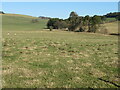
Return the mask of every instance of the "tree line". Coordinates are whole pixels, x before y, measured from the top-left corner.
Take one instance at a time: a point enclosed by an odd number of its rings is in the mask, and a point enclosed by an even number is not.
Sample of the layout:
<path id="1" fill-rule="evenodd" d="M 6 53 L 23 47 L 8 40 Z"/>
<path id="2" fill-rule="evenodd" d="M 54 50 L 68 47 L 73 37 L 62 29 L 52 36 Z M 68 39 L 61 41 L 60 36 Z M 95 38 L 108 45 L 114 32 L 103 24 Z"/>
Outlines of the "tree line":
<path id="1" fill-rule="evenodd" d="M 85 31 L 90 32 L 94 32 L 95 34 L 96 30 L 100 27 L 100 24 L 104 22 L 106 17 L 104 16 L 99 16 L 95 15 L 91 17 L 88 15 L 84 16 L 86 17 L 80 16 L 79 17 L 77 13 L 73 11 L 74 12 L 71 12 L 68 19 L 63 19 L 65 20 L 57 18 L 53 18 L 49 19 L 48 24 L 47 22 L 47 26 L 50 30 L 55 29 L 67 29 L 69 31 L 73 31 L 84 32 Z"/>
<path id="2" fill-rule="evenodd" d="M 117 18 L 115 19 L 120 20 L 120 12 L 116 12 L 112 13 L 111 12 L 109 13 L 105 15 L 103 15 L 107 18 Z"/>

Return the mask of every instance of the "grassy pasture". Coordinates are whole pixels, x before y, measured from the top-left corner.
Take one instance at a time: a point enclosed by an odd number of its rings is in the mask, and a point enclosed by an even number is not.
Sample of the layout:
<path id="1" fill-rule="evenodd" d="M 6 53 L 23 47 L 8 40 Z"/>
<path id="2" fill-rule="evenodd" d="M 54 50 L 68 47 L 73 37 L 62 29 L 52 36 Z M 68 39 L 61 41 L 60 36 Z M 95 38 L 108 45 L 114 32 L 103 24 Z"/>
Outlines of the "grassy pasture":
<path id="1" fill-rule="evenodd" d="M 105 23 L 104 25 L 107 29 L 109 33 L 118 33 L 118 22 L 116 21 L 117 22 Z M 119 21 L 119 23 L 120 23 L 120 22 Z"/>
<path id="2" fill-rule="evenodd" d="M 3 14 L 2 17 L 2 26 L 3 30 L 9 30 L 9 31 L 13 30 L 11 31 L 16 30 L 14 31 L 19 30 L 38 30 L 46 28 L 46 24 L 48 20 L 39 19 L 40 18 L 25 15 L 13 14 Z M 40 22 L 36 23 L 32 23 L 32 19 L 38 19 L 38 21 Z"/>
<path id="3" fill-rule="evenodd" d="M 58 87 L 58 88 L 62 87 L 66 88 L 116 88 L 120 86 L 120 82 L 119 81 L 120 77 L 118 75 L 118 37 L 116 36 L 99 34 L 87 33 L 68 32 L 64 31 L 60 31 L 56 30 L 56 31 L 43 30 L 46 26 L 47 20 L 45 20 L 39 19 L 39 23 L 31 23 L 31 20 L 36 17 L 32 17 L 28 16 L 11 14 L 7 14 L 2 16 L 3 21 L 2 25 L 3 25 L 3 36 L 2 40 L 3 48 L 2 56 L 3 54 L 2 69 L 2 76 L 3 80 L 2 83 L 4 88 L 37 88 L 43 88 L 47 87 L 54 88 Z M 107 23 L 105 24 L 110 32 L 112 33 L 117 31 L 117 25 L 116 21 L 111 23 Z"/>
<path id="4" fill-rule="evenodd" d="M 106 18 L 106 22 L 109 22 L 116 21 L 116 18 Z"/>
<path id="5" fill-rule="evenodd" d="M 16 31 L 21 30 L 35 31 L 34 30 L 36 31 L 37 30 L 41 30 L 47 27 L 46 26 L 48 20 L 43 19 L 39 19 L 39 18 L 26 15 L 12 14 L 3 14 L 2 17 L 2 22 L 3 20 L 2 25 L 3 30 L 9 31 L 13 30 L 11 31 L 15 30 L 14 31 L 18 30 Z M 116 21 L 117 22 L 105 23 L 104 25 L 107 29 L 109 33 L 118 33 L 118 22 Z M 32 23 L 32 21 L 31 23 L 32 19 L 38 19 L 39 22 L 37 23 Z M 108 21 L 116 19 L 114 18 L 107 18 Z"/>
<path id="6" fill-rule="evenodd" d="M 3 31 L 3 63 L 2 67 L 3 79 L 3 87 L 10 88 L 8 87 L 15 88 L 22 87 L 29 88 L 33 88 L 37 87 L 42 88 L 48 87 L 53 88 L 59 87 L 70 88 L 117 88 L 116 84 L 117 85 L 120 85 L 119 81 L 118 70 L 118 50 L 117 52 L 118 43 L 117 41 L 118 37 L 116 36 L 103 35 L 99 34 L 79 33 L 60 31 L 26 31 L 19 31 L 15 30 L 17 31 Z M 103 81 L 106 80 L 110 82 Z"/>

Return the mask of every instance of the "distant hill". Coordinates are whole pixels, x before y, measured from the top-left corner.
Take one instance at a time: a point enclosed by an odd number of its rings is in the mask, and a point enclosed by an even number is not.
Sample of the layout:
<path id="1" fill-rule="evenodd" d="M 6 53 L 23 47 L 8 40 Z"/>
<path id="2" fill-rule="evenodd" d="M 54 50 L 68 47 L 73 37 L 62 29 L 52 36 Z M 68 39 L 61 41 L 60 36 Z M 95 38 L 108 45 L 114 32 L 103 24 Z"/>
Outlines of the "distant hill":
<path id="1" fill-rule="evenodd" d="M 40 30 L 46 28 L 46 26 L 48 19 L 41 19 L 37 17 L 28 16 L 28 15 L 13 14 L 2 14 L 2 29 L 5 30 Z M 37 21 L 36 23 L 31 22 L 34 20 L 38 20 Z"/>
<path id="2" fill-rule="evenodd" d="M 120 21 L 120 12 L 112 12 L 114 13 L 109 13 L 105 15 L 102 16 L 106 16 L 104 17 L 109 18 L 109 20 L 115 20 L 115 19 Z"/>
<path id="3" fill-rule="evenodd" d="M 31 31 L 36 30 L 34 31 L 39 30 L 41 30 L 45 28 L 47 28 L 47 27 L 46 25 L 49 19 L 49 17 L 46 17 L 46 18 L 42 16 L 41 15 L 38 19 L 38 17 L 34 17 L 26 15 L 16 14 L 9 14 L 5 13 L 5 14 L 0 14 L 1 15 L 2 15 L 2 27 L 3 31 L 6 30 L 24 30 L 22 31 L 27 30 L 33 30 Z M 117 16 L 113 15 L 113 17 L 109 17 L 109 14 L 105 14 L 108 16 L 106 20 L 108 22 L 112 22 L 110 23 L 105 23 L 105 25 L 110 32 L 113 33 L 117 33 L 118 31 L 117 26 L 118 28 L 117 24 L 118 25 L 115 18 Z M 111 13 L 110 15 L 112 16 Z M 111 21 L 116 21 L 114 22 Z"/>
<path id="4" fill-rule="evenodd" d="M 120 14 L 120 12 L 112 12 L 114 13 L 109 13 L 105 15 L 104 16 L 108 18 L 117 18 Z"/>

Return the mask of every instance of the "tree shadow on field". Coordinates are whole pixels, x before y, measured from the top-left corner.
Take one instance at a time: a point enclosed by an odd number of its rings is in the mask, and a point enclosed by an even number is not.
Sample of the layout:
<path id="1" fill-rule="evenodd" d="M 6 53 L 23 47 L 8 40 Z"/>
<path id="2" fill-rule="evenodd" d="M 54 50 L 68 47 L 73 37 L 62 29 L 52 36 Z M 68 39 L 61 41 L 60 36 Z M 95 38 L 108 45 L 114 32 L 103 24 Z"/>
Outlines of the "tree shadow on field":
<path id="1" fill-rule="evenodd" d="M 120 33 L 110 33 L 110 35 L 120 36 Z"/>

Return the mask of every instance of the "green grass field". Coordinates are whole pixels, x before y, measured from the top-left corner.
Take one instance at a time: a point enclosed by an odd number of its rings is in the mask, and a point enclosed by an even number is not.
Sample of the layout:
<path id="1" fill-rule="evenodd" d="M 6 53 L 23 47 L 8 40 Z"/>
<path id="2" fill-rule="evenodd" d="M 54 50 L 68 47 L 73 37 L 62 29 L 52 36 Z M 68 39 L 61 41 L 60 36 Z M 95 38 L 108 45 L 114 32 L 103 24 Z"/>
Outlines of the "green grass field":
<path id="1" fill-rule="evenodd" d="M 104 21 L 109 22 L 116 21 L 116 18 L 106 18 L 106 20 Z"/>
<path id="2" fill-rule="evenodd" d="M 105 88 L 116 88 L 120 87 L 118 72 L 118 37 L 116 36 L 99 34 L 71 32 L 63 31 L 55 30 L 57 31 L 41 30 L 46 26 L 42 26 L 45 25 L 46 24 L 41 21 L 40 22 L 44 25 L 38 25 L 32 27 L 32 24 L 22 25 L 23 21 L 26 20 L 24 23 L 29 23 L 28 18 L 23 20 L 22 19 L 18 20 L 15 15 L 16 22 L 22 20 L 21 21 L 19 25 L 15 25 L 15 22 L 10 21 L 14 23 L 15 27 L 9 26 L 11 23 L 7 21 L 8 16 L 4 16 L 6 17 L 3 17 L 3 49 L 2 56 L 3 54 L 2 69 L 2 77 L 3 79 L 2 84 L 4 88 L 46 88 L 44 87 L 51 88 Z M 30 27 L 32 28 L 28 28 L 28 26 Z M 23 25 L 23 27 L 20 26 Z M 17 28 L 20 27 L 22 28 Z"/>
<path id="3" fill-rule="evenodd" d="M 2 15 L 2 22 L 3 20 L 2 25 L 3 30 L 9 30 L 7 31 L 16 30 L 14 31 L 19 30 L 30 30 L 28 31 L 33 30 L 38 30 L 46 28 L 46 24 L 48 20 L 47 19 L 45 20 L 34 17 L 29 16 L 25 15 L 13 14 L 6 14 Z M 32 19 L 38 19 L 39 22 L 37 23 L 32 23 Z"/>

